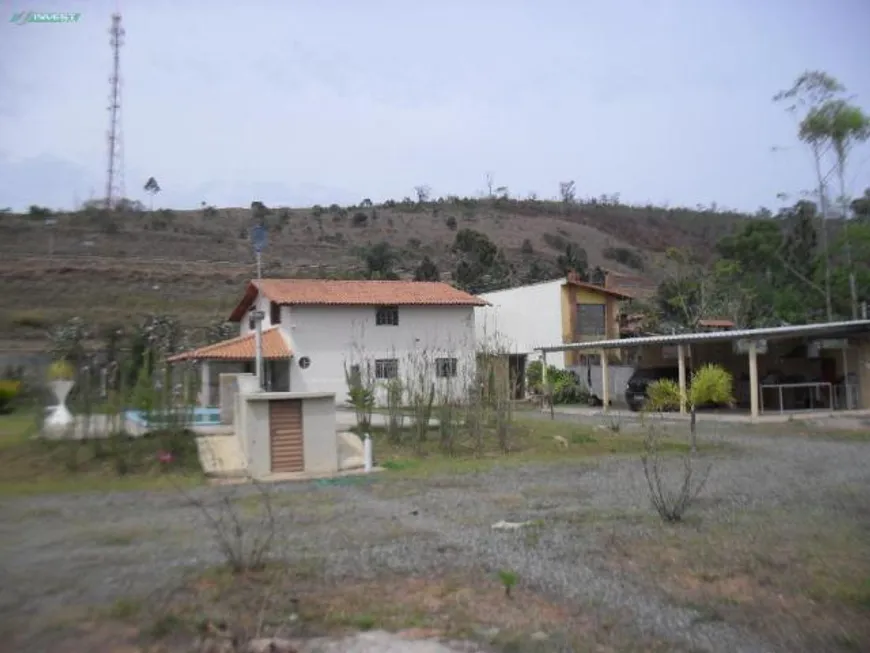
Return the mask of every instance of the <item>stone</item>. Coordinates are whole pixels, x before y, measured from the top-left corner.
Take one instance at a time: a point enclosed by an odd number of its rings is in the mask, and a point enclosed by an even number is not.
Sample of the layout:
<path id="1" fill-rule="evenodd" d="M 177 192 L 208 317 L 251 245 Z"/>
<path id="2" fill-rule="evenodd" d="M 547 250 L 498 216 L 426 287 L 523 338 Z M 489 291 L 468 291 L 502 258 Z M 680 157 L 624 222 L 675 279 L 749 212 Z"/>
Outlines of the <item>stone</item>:
<path id="1" fill-rule="evenodd" d="M 492 530 L 516 530 L 522 528 L 531 524 L 531 521 L 519 522 L 508 522 L 502 520 L 492 525 Z"/>

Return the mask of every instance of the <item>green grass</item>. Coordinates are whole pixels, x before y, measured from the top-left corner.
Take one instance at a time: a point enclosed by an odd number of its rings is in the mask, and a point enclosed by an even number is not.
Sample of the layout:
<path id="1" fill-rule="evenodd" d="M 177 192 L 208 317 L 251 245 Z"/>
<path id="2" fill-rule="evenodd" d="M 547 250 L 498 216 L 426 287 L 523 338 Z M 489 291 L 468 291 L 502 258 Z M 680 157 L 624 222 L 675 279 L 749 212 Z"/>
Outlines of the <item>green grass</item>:
<path id="1" fill-rule="evenodd" d="M 421 447 L 414 446 L 415 435 L 407 425 L 402 429 L 400 443 L 391 442 L 384 427 L 376 426 L 371 429 L 376 463 L 395 475 L 406 477 L 427 477 L 444 473 L 476 473 L 495 467 L 524 465 L 530 463 L 561 463 L 573 460 L 588 460 L 606 456 L 640 455 L 644 447 L 644 435 L 595 431 L 591 426 L 557 420 L 553 421 L 516 417 L 511 427 L 508 453 L 503 452 L 498 448 L 494 433 L 486 433 L 483 451 L 475 450 L 467 434 L 458 433 L 454 455 L 447 455 L 440 450 L 438 426 L 430 428 Z M 675 437 L 661 441 L 661 450 L 665 453 L 682 453 L 689 450 L 688 438 Z M 724 445 L 701 444 L 698 448 L 703 452 L 723 450 Z M 565 439 L 566 447 L 557 438 Z"/>
<path id="2" fill-rule="evenodd" d="M 24 410 L 22 409 L 7 415 L 0 415 L 0 450 L 12 447 L 19 446 L 37 433 L 38 427 L 37 414 L 32 410 Z"/>
<path id="3" fill-rule="evenodd" d="M 164 489 L 193 486 L 204 482 L 194 440 L 188 435 L 171 439 L 158 435 L 121 441 L 117 443 L 120 449 L 113 449 L 114 443 L 107 440 L 75 441 L 52 441 L 33 438 L 38 432 L 38 416 L 34 411 L 23 410 L 0 417 L 0 497 L 77 492 L 95 492 Z M 157 460 L 157 452 L 171 446 L 176 450 L 175 459 L 168 470 Z M 119 460 L 124 460 L 123 474 L 119 468 Z"/>

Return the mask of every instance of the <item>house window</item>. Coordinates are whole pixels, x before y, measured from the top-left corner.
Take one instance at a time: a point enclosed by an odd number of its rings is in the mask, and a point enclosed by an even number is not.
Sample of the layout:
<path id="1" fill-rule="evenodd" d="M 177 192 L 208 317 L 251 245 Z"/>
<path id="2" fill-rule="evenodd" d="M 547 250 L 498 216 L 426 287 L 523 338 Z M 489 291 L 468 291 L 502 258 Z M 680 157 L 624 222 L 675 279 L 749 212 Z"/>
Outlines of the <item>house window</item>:
<path id="1" fill-rule="evenodd" d="M 435 360 L 436 366 L 436 376 L 439 378 L 452 378 L 457 376 L 457 358 L 438 358 Z"/>
<path id="2" fill-rule="evenodd" d="M 270 325 L 276 325 L 281 323 L 281 308 L 279 304 L 275 302 L 270 302 Z"/>
<path id="3" fill-rule="evenodd" d="M 255 328 L 255 321 L 253 317 L 250 317 L 248 321 L 249 328 L 252 332 Z"/>
<path id="4" fill-rule="evenodd" d="M 398 377 L 398 359 L 379 359 L 375 361 L 375 375 L 376 379 L 381 380 L 394 379 Z"/>
<path id="5" fill-rule="evenodd" d="M 604 336 L 606 332 L 605 325 L 605 304 L 578 304 L 576 313 L 577 321 L 575 331 L 576 335 L 581 336 Z"/>
<path id="6" fill-rule="evenodd" d="M 383 307 L 378 307 L 376 311 L 376 326 L 398 326 L 399 322 L 398 306 L 385 306 Z"/>

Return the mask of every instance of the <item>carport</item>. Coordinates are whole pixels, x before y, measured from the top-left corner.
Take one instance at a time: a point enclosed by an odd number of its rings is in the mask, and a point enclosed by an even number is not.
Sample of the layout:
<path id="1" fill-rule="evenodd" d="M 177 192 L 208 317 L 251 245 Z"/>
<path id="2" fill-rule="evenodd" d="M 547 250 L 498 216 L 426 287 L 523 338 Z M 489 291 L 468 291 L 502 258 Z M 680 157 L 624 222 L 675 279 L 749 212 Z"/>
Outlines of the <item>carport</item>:
<path id="1" fill-rule="evenodd" d="M 750 414 L 755 419 L 763 410 L 763 391 L 772 391 L 782 399 L 784 389 L 793 390 L 798 386 L 814 386 L 816 391 L 824 388 L 831 397 L 831 411 L 835 408 L 833 397 L 834 384 L 828 380 L 809 383 L 761 383 L 759 373 L 759 356 L 767 355 L 768 347 L 783 341 L 793 341 L 795 348 L 803 347 L 805 352 L 817 352 L 824 347 L 841 351 L 837 368 L 843 379 L 844 408 L 870 409 L 870 320 L 849 321 L 737 330 L 699 332 L 571 343 L 538 348 L 541 353 L 546 374 L 547 354 L 551 352 L 580 351 L 600 354 L 601 363 L 603 406 L 606 411 L 611 402 L 608 355 L 609 350 L 635 349 L 664 351 L 667 347 L 675 351 L 681 395 L 685 398 L 687 386 L 687 358 L 693 345 L 711 345 L 715 343 L 730 343 L 735 356 L 746 357 L 748 372 L 746 387 Z M 684 398 L 679 412 L 687 412 Z M 703 362 L 717 363 L 713 358 Z M 641 357 L 641 367 L 647 366 Z M 849 383 L 853 377 L 856 383 Z"/>

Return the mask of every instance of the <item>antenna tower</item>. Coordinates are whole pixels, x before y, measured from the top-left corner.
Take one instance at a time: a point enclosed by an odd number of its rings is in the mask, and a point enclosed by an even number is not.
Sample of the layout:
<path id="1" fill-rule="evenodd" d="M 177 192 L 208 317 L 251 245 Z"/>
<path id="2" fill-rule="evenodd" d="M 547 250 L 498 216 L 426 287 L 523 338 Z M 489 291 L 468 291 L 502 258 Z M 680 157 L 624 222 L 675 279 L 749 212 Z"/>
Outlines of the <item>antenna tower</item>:
<path id="1" fill-rule="evenodd" d="M 107 176 L 106 181 L 105 204 L 106 209 L 112 209 L 123 196 L 123 157 L 121 119 L 121 99 L 120 50 L 125 32 L 121 25 L 121 13 L 116 13 L 111 16 L 110 43 L 112 51 L 112 73 L 109 79 L 110 83 L 109 105 L 108 110 L 110 115 L 109 128 L 107 135 Z"/>

